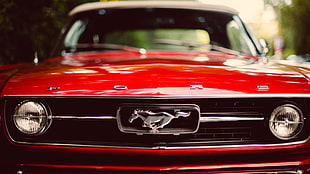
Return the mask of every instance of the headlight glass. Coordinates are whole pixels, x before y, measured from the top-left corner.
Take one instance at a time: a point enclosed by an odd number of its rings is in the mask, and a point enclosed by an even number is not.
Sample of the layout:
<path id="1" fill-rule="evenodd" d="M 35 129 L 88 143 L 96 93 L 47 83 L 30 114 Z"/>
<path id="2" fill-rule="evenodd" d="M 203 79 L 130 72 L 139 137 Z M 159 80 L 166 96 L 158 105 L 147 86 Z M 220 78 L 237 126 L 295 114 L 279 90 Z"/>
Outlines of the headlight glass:
<path id="1" fill-rule="evenodd" d="M 22 102 L 16 106 L 13 117 L 14 123 L 17 129 L 23 133 L 30 135 L 39 135 L 43 133 L 49 126 L 51 122 L 51 116 L 49 111 L 43 104 L 39 102 L 29 101 L 24 101 Z"/>
<path id="2" fill-rule="evenodd" d="M 303 127 L 304 123 L 304 119 L 301 110 L 297 107 L 293 105 L 289 104 L 285 104 L 275 108 L 271 115 L 269 122 L 269 127 L 274 136 L 282 140 L 288 140 L 296 137 L 301 131 Z"/>

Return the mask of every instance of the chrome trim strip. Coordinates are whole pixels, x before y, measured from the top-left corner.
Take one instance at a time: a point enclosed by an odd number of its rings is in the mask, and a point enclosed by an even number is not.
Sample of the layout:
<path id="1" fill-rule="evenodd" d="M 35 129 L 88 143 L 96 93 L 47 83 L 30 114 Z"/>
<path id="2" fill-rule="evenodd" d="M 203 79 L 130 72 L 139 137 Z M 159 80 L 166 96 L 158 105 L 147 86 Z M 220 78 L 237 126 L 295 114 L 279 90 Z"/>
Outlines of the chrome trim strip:
<path id="1" fill-rule="evenodd" d="M 258 112 L 203 112 L 205 113 L 201 113 L 201 115 L 218 116 L 216 115 L 225 116 L 239 116 L 243 115 L 241 116 L 249 115 L 253 116 L 254 115 L 261 116 L 262 114 Z"/>
<path id="2" fill-rule="evenodd" d="M 264 120 L 264 117 L 235 117 L 231 116 L 227 117 L 213 116 L 209 116 L 211 117 L 200 117 L 200 122 L 204 123 L 205 122 L 220 122 L 237 121 L 260 121 Z M 68 119 L 85 120 L 116 120 L 116 117 L 114 116 L 52 116 L 52 119 Z"/>
<path id="3" fill-rule="evenodd" d="M 204 123 L 205 122 L 225 122 L 242 121 L 260 121 L 264 120 L 264 117 L 218 117 L 214 116 L 212 117 L 200 117 L 200 122 Z"/>
<path id="4" fill-rule="evenodd" d="M 262 147 L 281 146 L 286 146 L 297 145 L 302 144 L 309 140 L 309 138 L 305 140 L 287 143 L 271 144 L 257 144 L 237 145 L 215 145 L 207 146 L 209 145 L 203 146 L 196 146 L 176 147 L 157 146 L 151 147 L 140 147 L 116 146 L 96 145 L 92 145 L 74 144 L 54 143 L 35 143 L 25 142 L 15 141 L 15 140 L 11 138 L 12 139 L 14 143 L 25 145 L 40 145 L 52 146 L 81 147 L 100 148 L 108 148 L 127 149 L 132 149 L 151 150 L 182 150 L 199 149 L 203 149 L 222 148 L 233 148 L 252 147 Z"/>
<path id="5" fill-rule="evenodd" d="M 299 141 L 287 143 L 271 144 L 256 144 L 238 145 L 229 145 L 209 146 L 187 146 L 186 148 L 182 147 L 167 147 L 164 149 L 169 150 L 174 150 L 191 149 L 203 149 L 220 148 L 233 148 L 250 147 L 263 147 L 280 146 L 284 146 L 297 145 L 305 143 L 308 139 L 306 140 Z M 154 149 L 153 147 L 152 149 Z"/>
<path id="6" fill-rule="evenodd" d="M 86 98 L 90 97 L 99 98 L 119 98 L 124 99 L 122 98 L 139 99 L 178 99 L 182 98 L 189 99 L 193 99 L 214 98 L 272 98 L 276 97 L 283 98 L 289 98 L 287 97 L 294 98 L 310 98 L 310 94 L 307 93 L 303 94 L 288 94 L 284 93 L 274 94 L 245 94 L 239 93 L 241 94 L 237 94 L 217 95 L 143 95 L 139 96 L 135 95 L 5 95 L 2 97 L 43 97 L 56 98 L 75 97 Z"/>
<path id="7" fill-rule="evenodd" d="M 98 119 L 99 120 L 113 120 L 117 118 L 114 116 L 52 116 L 52 119 L 74 119 L 85 120 L 89 119 L 90 120 Z"/>
<path id="8" fill-rule="evenodd" d="M 236 121 L 260 121 L 264 120 L 264 118 L 261 113 L 255 112 L 203 112 L 205 113 L 201 113 L 200 122 L 226 122 L 231 121 L 229 122 Z"/>

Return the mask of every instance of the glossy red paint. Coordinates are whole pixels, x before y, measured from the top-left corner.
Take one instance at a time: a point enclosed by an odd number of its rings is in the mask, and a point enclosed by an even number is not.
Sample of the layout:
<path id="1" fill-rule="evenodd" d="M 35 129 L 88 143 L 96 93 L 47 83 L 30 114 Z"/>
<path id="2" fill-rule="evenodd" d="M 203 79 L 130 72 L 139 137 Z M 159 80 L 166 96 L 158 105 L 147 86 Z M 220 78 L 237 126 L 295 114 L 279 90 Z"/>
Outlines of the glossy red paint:
<path id="1" fill-rule="evenodd" d="M 150 51 L 144 55 L 127 52 L 118 52 L 91 54 L 82 54 L 53 59 L 41 64 L 36 64 L 27 67 L 16 74 L 7 83 L 1 95 L 145 95 L 150 96 L 159 95 L 180 96 L 184 95 L 191 96 L 218 95 L 261 94 L 309 94 L 310 88 L 304 88 L 310 84 L 306 75 L 291 68 L 286 66 L 273 63 L 261 64 L 257 62 L 259 58 L 255 57 L 238 56 L 221 53 L 162 52 L 158 51 L 154 52 Z M 125 90 L 116 90 L 112 87 L 116 85 L 123 85 L 129 88 Z M 190 89 L 190 85 L 203 85 L 204 89 L 194 90 Z M 60 87 L 55 90 L 47 90 L 49 87 Z M 259 89 L 258 86 L 264 86 L 268 88 Z"/>
<path id="2" fill-rule="evenodd" d="M 180 158 L 184 159 L 198 156 L 196 157 L 215 155 L 233 156 L 232 160 L 228 162 L 214 162 L 211 158 L 203 162 L 188 164 L 184 164 L 180 163 L 179 165 L 171 164 L 136 165 L 126 164 L 121 165 L 95 164 L 85 164 L 87 163 L 77 164 L 73 161 L 69 161 L 64 163 L 60 162 L 46 163 L 39 160 L 24 162 L 20 164 L 13 164 L 9 162 L 4 162 L 8 165 L 14 165 L 21 166 L 21 168 L 34 167 L 39 167 L 45 170 L 52 169 L 61 169 L 100 170 L 113 170 L 140 171 L 178 171 L 186 172 L 194 170 L 198 171 L 203 170 L 210 172 L 213 170 L 227 170 L 233 172 L 239 171 L 241 173 L 247 171 L 260 172 L 264 171 L 268 172 L 277 171 L 282 171 L 283 166 L 295 172 L 298 168 L 305 171 L 310 169 L 309 162 L 310 164 L 309 151 L 309 141 L 308 143 L 295 145 L 269 146 L 264 147 L 258 146 L 220 147 L 197 149 L 153 150 L 114 148 L 106 148 L 63 146 L 26 146 L 17 144 L 13 144 L 21 151 L 33 153 L 31 152 L 58 154 L 93 155 L 105 157 L 107 155 L 113 155 L 123 157 L 128 156 L 135 159 L 135 156 L 143 155 L 149 158 L 160 158 L 170 156 L 174 158 Z M 240 161 L 240 156 L 254 155 L 255 154 L 256 158 L 252 158 L 247 161 Z M 275 161 L 272 157 L 280 156 L 284 156 L 287 158 L 279 158 Z M 265 158 L 272 154 L 274 156 L 269 158 L 271 159 Z M 263 158 L 257 158 L 257 156 L 265 157 Z M 304 166 L 301 168 L 297 167 L 299 166 Z"/>
<path id="3" fill-rule="evenodd" d="M 67 56 L 51 58 L 37 64 L 11 65 L 0 67 L 1 100 L 0 137 L 0 173 L 51 174 L 68 173 L 160 173 L 180 174 L 225 173 L 289 173 L 302 174 L 310 172 L 310 153 L 309 128 L 305 127 L 288 141 L 274 137 L 268 127 L 270 116 L 273 110 L 284 104 L 296 104 L 305 118 L 304 125 L 309 126 L 310 69 L 279 64 L 262 57 L 261 46 L 248 34 L 234 11 L 222 7 L 204 6 L 195 2 L 128 2 L 119 2 L 87 4 L 74 10 L 71 15 L 82 12 L 77 23 L 72 22 L 74 31 L 65 31 L 70 36 L 64 36 L 54 54 Z M 209 34 L 209 38 L 201 43 L 182 40 L 167 39 L 171 46 L 186 46 L 190 51 L 169 51 L 133 48 L 131 44 L 124 43 L 110 44 L 115 48 L 106 48 L 105 37 L 108 33 L 102 33 L 106 26 L 100 28 L 104 15 L 111 13 L 102 9 L 108 8 L 127 9 L 138 8 L 130 12 L 136 14 L 144 14 L 158 23 L 147 24 L 146 29 L 176 29 L 201 29 Z M 169 135 L 140 135 L 140 126 L 128 126 L 138 131 L 133 134 L 123 133 L 118 126 L 139 108 L 145 98 L 148 105 L 146 109 L 152 110 L 152 104 L 169 106 L 171 100 L 173 105 L 194 105 L 201 110 L 194 117 L 199 125 L 199 131 L 188 136 L 171 131 Z M 37 123 L 40 114 L 29 109 L 20 115 L 15 115 L 16 107 L 28 100 L 42 104 L 41 110 L 51 110 L 48 114 L 52 124 L 45 126 L 42 134 L 29 135 L 18 130 L 16 119 L 32 120 L 24 123 L 29 128 Z M 176 7 L 188 14 L 196 14 L 193 10 L 211 12 L 210 23 L 200 12 L 191 17 L 192 27 L 178 22 L 187 21 L 177 14 L 175 19 L 166 18 L 155 11 L 164 9 L 174 11 Z M 217 131 L 218 128 L 228 134 L 236 129 L 246 132 L 244 137 L 227 136 L 223 139 L 209 136 L 218 134 L 210 131 L 208 126 Z M 215 19 L 213 28 L 212 21 L 218 14 L 232 22 L 221 26 Z M 88 23 L 83 23 L 84 17 L 99 27 L 88 33 L 88 29 L 84 30 L 81 26 L 87 27 Z M 231 116 L 239 118 L 249 118 L 254 120 L 244 122 L 236 120 L 226 122 L 218 120 Z M 127 21 L 122 21 L 116 28 L 121 31 L 127 31 Z M 134 106 L 126 108 L 126 116 L 119 114 L 128 100 Z M 178 120 L 177 124 L 170 124 L 167 130 L 183 127 L 183 122 Z M 209 52 L 193 51 L 194 45 L 205 46 Z M 234 33 L 235 29 L 227 30 L 233 26 L 240 27 L 240 37 Z M 301 121 L 281 120 L 287 124 L 291 123 L 300 126 Z M 136 24 L 130 20 L 134 30 L 141 29 L 140 22 Z M 175 112 L 180 108 L 174 108 L 167 110 L 157 107 L 159 111 Z M 224 34 L 213 32 L 218 26 L 223 27 Z M 215 124 L 206 122 L 215 115 L 217 120 Z M 104 121 L 94 119 L 99 112 L 99 118 L 106 117 Z M 87 12 L 91 12 L 96 18 L 90 19 Z M 238 55 L 239 51 L 247 54 L 259 56 Z M 148 131 L 154 131 L 153 127 L 144 127 Z M 269 101 L 277 102 L 269 107 Z M 89 127 L 97 123 L 94 129 Z M 110 140 L 110 131 L 113 136 Z M 112 27 L 107 31 L 116 29 Z M 166 49 L 161 47 L 153 49 Z M 203 138 L 198 137 L 203 134 Z"/>
<path id="4" fill-rule="evenodd" d="M 191 96 L 195 97 L 208 96 L 236 96 L 243 95 L 292 94 L 307 95 L 310 89 L 304 87 L 310 84 L 304 69 L 297 70 L 290 67 L 270 62 L 266 64 L 258 63 L 259 57 L 240 57 L 233 55 L 221 53 L 173 52 L 150 51 L 144 55 L 127 52 L 117 52 L 81 54 L 51 59 L 43 63 L 25 66 L 18 71 L 12 70 L 3 75 L 8 77 L 15 73 L 7 82 L 2 92 L 2 96 L 27 95 L 33 95 L 38 96 L 42 95 L 63 96 L 69 95 L 114 96 Z M 256 156 L 281 155 L 285 152 L 287 157 L 281 160 L 253 159 L 246 162 L 237 160 L 229 162 L 223 162 L 215 163 L 211 161 L 205 161 L 205 163 L 181 164 L 177 165 L 171 164 L 164 165 L 160 164 L 152 165 L 147 164 L 141 165 L 128 165 L 88 164 L 82 163 L 78 165 L 71 162 L 65 163 L 41 163 L 37 160 L 31 161 L 25 161 L 21 164 L 12 164 L 8 162 L 3 162 L 9 165 L 28 167 L 57 169 L 110 170 L 120 170 L 135 171 L 139 170 L 160 171 L 178 171 L 205 170 L 209 171 L 216 170 L 253 170 L 260 167 L 259 171 L 284 166 L 295 170 L 297 166 L 307 166 L 309 162 L 309 141 L 291 144 L 275 145 L 227 146 L 187 149 L 147 149 L 113 148 L 73 146 L 51 146 L 23 145 L 10 141 L 11 145 L 27 153 L 36 152 L 61 154 L 98 155 L 140 156 L 161 157 L 169 156 L 173 158 L 179 156 L 185 157 L 219 155 L 238 156 L 255 154 Z M 126 85 L 128 89 L 121 90 L 113 89 L 114 85 Z M 203 85 L 205 89 L 191 89 L 189 85 Z M 268 89 L 258 89 L 257 86 L 268 86 Z M 58 87 L 53 90 L 48 90 L 49 87 Z"/>

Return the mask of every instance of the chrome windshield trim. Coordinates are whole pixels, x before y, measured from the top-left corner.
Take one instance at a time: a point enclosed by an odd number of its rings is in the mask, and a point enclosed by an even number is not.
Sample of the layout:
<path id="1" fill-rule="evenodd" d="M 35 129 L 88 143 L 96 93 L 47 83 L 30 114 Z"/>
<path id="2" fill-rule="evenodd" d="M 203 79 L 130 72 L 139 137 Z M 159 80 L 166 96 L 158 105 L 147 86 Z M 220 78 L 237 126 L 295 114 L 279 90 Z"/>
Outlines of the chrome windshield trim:
<path id="1" fill-rule="evenodd" d="M 238 14 L 238 12 L 232 8 L 224 6 L 222 6 L 214 4 L 212 5 L 199 2 L 184 1 L 176 2 L 178 3 L 171 1 L 139 1 L 133 2 L 119 1 L 115 2 L 111 1 L 113 2 L 96 2 L 84 4 L 81 5 L 76 7 L 69 12 L 69 16 L 72 16 L 78 13 L 86 11 L 103 9 L 118 8 L 166 8 L 187 9 L 193 9 L 204 10 L 215 11 L 226 12 L 234 14 Z"/>

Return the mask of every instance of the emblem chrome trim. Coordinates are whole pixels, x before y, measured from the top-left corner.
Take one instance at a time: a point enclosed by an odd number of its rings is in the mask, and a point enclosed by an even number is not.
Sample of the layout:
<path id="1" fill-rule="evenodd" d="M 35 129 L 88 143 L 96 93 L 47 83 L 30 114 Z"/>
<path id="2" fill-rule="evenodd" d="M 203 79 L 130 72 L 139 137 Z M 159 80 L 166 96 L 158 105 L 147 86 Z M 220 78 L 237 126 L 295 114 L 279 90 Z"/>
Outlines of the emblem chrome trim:
<path id="1" fill-rule="evenodd" d="M 270 89 L 271 88 L 267 85 L 258 85 L 257 88 L 257 90 L 266 90 L 266 91 Z"/>
<path id="2" fill-rule="evenodd" d="M 117 112 L 117 119 L 118 127 L 121 132 L 128 133 L 132 133 L 140 135 L 147 134 L 171 134 L 176 135 L 193 133 L 197 132 L 199 127 L 200 117 L 200 111 L 199 106 L 192 104 L 142 104 L 132 103 L 130 104 L 124 104 L 120 106 Z"/>
<path id="3" fill-rule="evenodd" d="M 196 89 L 200 89 L 200 90 L 204 89 L 203 85 L 199 85 L 201 84 L 197 85 L 190 85 L 190 89 L 192 90 Z"/>
<path id="4" fill-rule="evenodd" d="M 163 128 L 167 125 L 174 119 L 181 117 L 186 117 L 190 116 L 191 112 L 183 112 L 176 110 L 174 111 L 174 115 L 167 112 L 153 112 L 149 110 L 143 110 L 135 109 L 134 111 L 128 120 L 131 123 L 133 123 L 133 121 L 139 118 L 140 119 L 143 121 L 142 127 L 144 127 L 151 128 L 151 132 L 155 133 L 159 132 L 159 129 Z"/>
<path id="5" fill-rule="evenodd" d="M 128 89 L 128 87 L 124 85 L 115 85 L 113 88 L 116 90 L 124 90 Z"/>
<path id="6" fill-rule="evenodd" d="M 49 88 L 48 86 L 47 91 L 59 90 L 61 88 L 57 86 L 56 87 L 52 86 L 50 87 Z"/>

